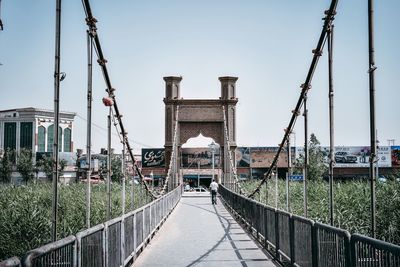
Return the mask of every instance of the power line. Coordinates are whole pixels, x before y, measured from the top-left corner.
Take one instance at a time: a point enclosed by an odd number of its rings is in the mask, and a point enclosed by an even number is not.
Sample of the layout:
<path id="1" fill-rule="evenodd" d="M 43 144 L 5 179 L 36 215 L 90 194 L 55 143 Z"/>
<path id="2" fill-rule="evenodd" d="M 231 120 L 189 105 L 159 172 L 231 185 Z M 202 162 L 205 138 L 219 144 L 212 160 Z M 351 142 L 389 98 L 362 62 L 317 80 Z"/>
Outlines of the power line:
<path id="1" fill-rule="evenodd" d="M 150 146 L 152 145 L 145 144 L 141 142 L 132 140 L 131 138 L 128 138 L 129 141 L 135 144 L 139 145 L 143 147 L 150 148 L 157 148 L 154 146 Z M 93 122 L 92 121 L 92 125 L 97 128 L 105 132 L 107 132 L 107 129 Z M 87 120 L 86 118 L 82 116 L 77 113 L 77 117 L 87 122 Z M 114 133 L 111 134 L 114 135 L 114 136 L 120 138 L 119 135 L 120 134 Z"/>

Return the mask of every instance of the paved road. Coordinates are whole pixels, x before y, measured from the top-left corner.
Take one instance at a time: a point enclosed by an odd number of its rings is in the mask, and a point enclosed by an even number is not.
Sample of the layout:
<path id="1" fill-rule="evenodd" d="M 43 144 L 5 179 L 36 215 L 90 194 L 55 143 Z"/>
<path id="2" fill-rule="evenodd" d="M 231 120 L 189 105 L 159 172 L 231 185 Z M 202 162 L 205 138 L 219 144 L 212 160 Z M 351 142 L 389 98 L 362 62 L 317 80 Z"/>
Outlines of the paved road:
<path id="1" fill-rule="evenodd" d="M 211 205 L 211 201 L 208 193 L 202 197 L 199 192 L 198 195 L 192 193 L 183 197 L 173 212 L 159 231 L 135 262 L 134 265 L 139 267 L 146 266 L 150 267 L 159 266 L 172 266 L 176 267 L 185 266 L 216 266 L 276 266 L 270 258 L 244 231 L 236 222 L 225 208 L 219 200 L 218 205 Z"/>

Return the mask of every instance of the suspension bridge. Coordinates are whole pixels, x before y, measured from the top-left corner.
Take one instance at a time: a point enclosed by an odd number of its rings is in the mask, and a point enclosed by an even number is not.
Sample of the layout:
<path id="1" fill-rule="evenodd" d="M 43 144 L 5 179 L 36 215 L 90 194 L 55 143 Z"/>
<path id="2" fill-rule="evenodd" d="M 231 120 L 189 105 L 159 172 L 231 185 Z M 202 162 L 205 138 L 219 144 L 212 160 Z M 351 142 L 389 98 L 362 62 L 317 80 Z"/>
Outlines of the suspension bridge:
<path id="1" fill-rule="evenodd" d="M 94 15 L 88 0 L 83 0 L 87 26 L 88 60 L 88 119 L 87 154 L 90 159 L 91 131 L 91 81 L 93 58 L 95 53 L 106 84 L 107 97 L 103 98 L 104 104 L 109 108 L 108 125 L 110 131 L 113 124 L 123 146 L 124 158 L 129 157 L 140 179 L 140 185 L 151 199 L 149 203 L 117 218 L 112 218 L 107 214 L 108 221 L 95 226 L 90 225 L 90 160 L 87 170 L 87 229 L 57 241 L 58 137 L 58 124 L 54 128 L 54 142 L 53 209 L 52 228 L 53 242 L 28 252 L 22 259 L 15 257 L 2 262 L 0 266 L 202 266 L 394 266 L 400 266 L 400 247 L 374 238 L 376 225 L 375 218 L 375 192 L 376 136 L 374 108 L 374 74 L 375 70 L 373 40 L 373 4 L 369 1 L 370 19 L 369 23 L 370 35 L 369 74 L 371 93 L 371 158 L 370 162 L 371 188 L 371 237 L 350 233 L 334 226 L 333 195 L 334 150 L 333 145 L 333 83 L 331 67 L 332 61 L 333 23 L 336 13 L 337 0 L 333 0 L 324 14 L 323 25 L 305 81 L 301 86 L 301 92 L 277 152 L 268 170 L 252 193 L 245 191 L 237 174 L 235 159 L 236 141 L 236 77 L 226 76 L 219 78 L 221 85 L 221 95 L 219 99 L 200 100 L 182 99 L 180 95 L 180 77 L 164 77 L 166 93 L 164 100 L 166 129 L 165 136 L 165 153 L 168 170 L 164 185 L 156 192 L 144 182 L 144 176 L 136 162 L 117 102 L 117 92 L 113 87 L 107 67 L 107 61 L 103 53 Z M 302 110 L 305 120 L 305 134 L 307 138 L 307 94 L 311 87 L 313 77 L 326 43 L 328 48 L 329 68 L 331 145 L 329 166 L 330 200 L 330 225 L 320 223 L 307 218 L 274 208 L 257 201 L 262 198 L 261 189 L 271 177 L 281 153 L 290 153 L 289 137 Z M 195 137 L 200 133 L 215 140 L 221 147 L 221 176 L 213 177 L 219 184 L 218 205 L 211 205 L 210 196 L 183 192 L 183 180 L 179 155 L 181 147 L 189 138 Z M 55 86 L 55 122 L 59 122 L 59 86 L 63 75 L 60 71 L 60 29 L 61 0 L 57 0 Z M 109 157 L 108 164 L 108 193 L 110 189 L 111 162 Z M 307 187 L 307 167 L 304 176 L 304 186 Z M 305 150 L 305 166 L 307 166 L 307 144 Z M 111 151 L 110 135 L 107 150 Z M 112 205 L 109 197 L 106 205 Z"/>

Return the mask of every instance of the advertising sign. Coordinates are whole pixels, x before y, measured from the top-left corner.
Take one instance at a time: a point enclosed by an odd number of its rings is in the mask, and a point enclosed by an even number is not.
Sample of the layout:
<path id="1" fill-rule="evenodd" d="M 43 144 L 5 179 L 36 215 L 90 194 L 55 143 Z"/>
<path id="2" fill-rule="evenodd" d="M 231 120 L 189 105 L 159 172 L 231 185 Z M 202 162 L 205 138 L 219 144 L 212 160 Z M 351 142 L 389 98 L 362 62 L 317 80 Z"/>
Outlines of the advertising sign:
<path id="1" fill-rule="evenodd" d="M 144 149 L 143 147 L 142 152 L 142 167 L 165 167 L 165 152 L 163 148 Z"/>
<path id="2" fill-rule="evenodd" d="M 237 167 L 250 167 L 250 148 L 248 147 L 238 147 L 236 150 L 236 157 Z"/>
<path id="3" fill-rule="evenodd" d="M 303 175 L 290 175 L 289 180 L 292 181 L 303 181 Z"/>
<path id="4" fill-rule="evenodd" d="M 251 160 L 250 167 L 255 168 L 265 168 L 270 166 L 278 150 L 278 147 L 251 147 L 250 150 L 250 156 Z M 279 156 L 277 164 L 278 167 L 287 167 L 287 153 L 285 148 L 284 150 L 282 150 Z M 292 162 L 294 162 L 295 154 L 295 149 L 293 146 L 291 150 L 292 160 Z"/>
<path id="5" fill-rule="evenodd" d="M 212 152 L 211 148 L 182 148 L 182 166 L 185 168 L 198 168 L 200 163 L 200 168 L 212 168 Z M 215 163 L 215 167 L 219 166 L 220 159 L 219 150 L 218 148 L 214 154 Z"/>
<path id="6" fill-rule="evenodd" d="M 395 167 L 400 167 L 400 146 L 392 146 L 391 149 L 391 158 L 392 166 Z"/>
<path id="7" fill-rule="evenodd" d="M 369 167 L 370 150 L 369 146 L 339 146 L 335 148 L 335 155 L 336 167 Z M 391 151 L 390 147 L 386 146 L 378 146 L 378 167 L 392 167 Z M 329 147 L 320 147 L 324 155 L 324 161 L 327 165 L 329 162 Z M 304 155 L 304 148 L 297 148 L 297 156 Z"/>

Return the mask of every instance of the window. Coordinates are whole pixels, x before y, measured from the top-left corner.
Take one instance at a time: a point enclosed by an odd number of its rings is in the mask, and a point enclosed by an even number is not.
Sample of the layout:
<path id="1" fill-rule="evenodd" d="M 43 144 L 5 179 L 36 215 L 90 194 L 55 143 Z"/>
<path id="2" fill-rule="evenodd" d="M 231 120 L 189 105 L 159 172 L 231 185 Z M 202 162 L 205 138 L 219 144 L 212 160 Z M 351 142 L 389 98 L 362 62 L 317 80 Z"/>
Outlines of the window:
<path id="1" fill-rule="evenodd" d="M 6 149 L 15 150 L 16 148 L 16 122 L 5 122 L 4 125 L 4 147 L 5 151 Z"/>
<path id="2" fill-rule="evenodd" d="M 64 131 L 64 152 L 71 152 L 71 130 L 70 128 L 66 128 Z"/>
<path id="3" fill-rule="evenodd" d="M 32 148 L 32 141 L 33 133 L 32 135 L 33 127 L 33 123 L 31 122 L 21 122 L 20 125 L 20 148 L 23 148 L 31 150 Z"/>
<path id="4" fill-rule="evenodd" d="M 53 141 L 54 129 L 54 125 L 50 125 L 48 128 L 47 143 L 47 150 L 48 152 L 52 152 L 53 150 Z"/>
<path id="5" fill-rule="evenodd" d="M 53 144 L 54 132 L 54 124 L 48 127 L 48 131 L 47 142 L 48 140 L 47 147 L 47 151 L 49 152 L 53 152 L 53 148 L 54 142 Z M 58 142 L 59 152 L 61 152 L 62 144 L 62 129 L 63 128 L 59 127 L 58 138 L 59 136 Z"/>
<path id="6" fill-rule="evenodd" d="M 38 152 L 45 152 L 45 134 L 46 130 L 44 126 L 39 126 L 38 129 Z"/>

